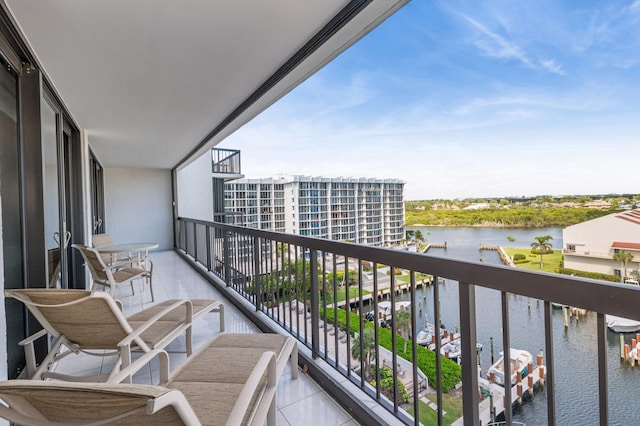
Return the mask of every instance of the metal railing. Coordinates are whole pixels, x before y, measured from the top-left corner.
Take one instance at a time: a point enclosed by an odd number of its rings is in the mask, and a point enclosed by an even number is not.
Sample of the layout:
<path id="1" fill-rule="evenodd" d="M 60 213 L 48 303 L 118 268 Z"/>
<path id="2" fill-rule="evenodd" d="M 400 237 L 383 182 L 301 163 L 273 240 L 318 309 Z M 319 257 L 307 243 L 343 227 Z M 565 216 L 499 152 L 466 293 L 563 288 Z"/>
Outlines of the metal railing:
<path id="1" fill-rule="evenodd" d="M 434 284 L 446 279 L 458 281 L 458 304 L 460 315 L 461 373 L 464 424 L 479 425 L 479 379 L 476 348 L 476 288 L 493 289 L 501 293 L 502 348 L 510 348 L 509 293 L 540 300 L 544 305 L 544 352 L 546 371 L 547 423 L 556 425 L 554 353 L 551 302 L 585 309 L 597 313 L 597 349 L 599 424 L 608 424 L 608 402 L 605 313 L 640 321 L 640 312 L 637 308 L 640 292 L 638 287 L 473 262 L 467 262 L 422 254 L 319 239 L 180 218 L 178 248 L 255 306 L 255 310 L 266 314 L 310 349 L 314 358 L 321 358 L 406 423 L 419 423 L 419 370 L 417 361 L 408 373 L 414 386 L 411 392 L 413 417 L 400 408 L 399 378 L 403 375 L 398 359 L 402 354 L 397 349 L 402 342 L 397 319 L 396 291 L 389 291 L 392 322 L 390 331 L 370 324 L 364 317 L 365 303 L 369 303 L 374 313 L 379 311 L 378 294 L 388 287 L 395 290 L 397 270 L 409 278 L 403 286 L 409 290 L 411 330 L 417 330 L 416 288 L 427 273 Z M 443 422 L 443 363 L 450 361 L 431 356 L 435 367 L 435 378 L 428 383 L 436 389 L 438 425 Z M 388 280 L 377 273 L 371 274 L 370 293 L 364 290 L 365 269 L 379 270 L 382 264 L 389 270 Z M 433 285 L 434 329 L 440 330 L 439 285 Z M 393 384 L 390 392 L 381 386 L 381 368 L 385 364 L 392 370 Z M 409 359 L 419 359 L 418 354 L 425 350 L 413 339 L 408 341 Z M 391 346 L 391 360 L 382 360 L 380 345 Z M 504 414 L 505 424 L 512 424 L 511 404 L 507 404 Z M 511 387 L 504 386 L 505 400 L 511 401 Z M 505 362 L 504 377 L 511 377 L 510 362 Z M 435 354 L 440 353 L 440 339 L 435 339 Z M 373 333 L 374 345 L 367 344 Z M 340 301 L 340 294 L 345 294 L 345 301 Z"/>
<path id="2" fill-rule="evenodd" d="M 235 150 L 216 148 L 212 148 L 211 152 L 212 158 L 212 173 L 235 174 L 241 174 L 241 167 L 240 150 Z"/>

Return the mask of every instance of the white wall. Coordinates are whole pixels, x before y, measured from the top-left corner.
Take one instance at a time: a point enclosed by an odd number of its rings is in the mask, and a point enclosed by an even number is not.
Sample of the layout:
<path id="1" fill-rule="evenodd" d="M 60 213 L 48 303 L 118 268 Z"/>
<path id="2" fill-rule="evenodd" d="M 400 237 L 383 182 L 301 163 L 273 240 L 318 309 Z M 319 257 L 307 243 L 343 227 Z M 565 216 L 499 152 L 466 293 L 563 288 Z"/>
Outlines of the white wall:
<path id="1" fill-rule="evenodd" d="M 167 169 L 104 168 L 105 188 L 105 215 L 106 231 L 117 244 L 140 242 L 159 242 L 159 251 L 173 248 L 172 196 L 171 171 Z"/>
<path id="2" fill-rule="evenodd" d="M 213 198 L 212 175 L 212 163 L 210 151 L 207 153 L 177 172 L 178 215 L 182 217 L 207 221 L 213 221 Z"/>
<path id="3" fill-rule="evenodd" d="M 613 274 L 615 269 L 619 269 L 625 273 L 620 263 L 613 260 L 614 250 L 611 246 L 614 241 L 623 242 L 640 242 L 640 225 L 618 218 L 621 213 L 616 213 L 567 227 L 563 231 L 564 249 L 571 245 L 575 245 L 575 253 L 581 255 L 565 255 L 565 268 Z M 633 270 L 638 269 L 640 260 L 635 251 L 627 250 L 635 256 L 633 261 L 627 265 L 627 275 Z"/>

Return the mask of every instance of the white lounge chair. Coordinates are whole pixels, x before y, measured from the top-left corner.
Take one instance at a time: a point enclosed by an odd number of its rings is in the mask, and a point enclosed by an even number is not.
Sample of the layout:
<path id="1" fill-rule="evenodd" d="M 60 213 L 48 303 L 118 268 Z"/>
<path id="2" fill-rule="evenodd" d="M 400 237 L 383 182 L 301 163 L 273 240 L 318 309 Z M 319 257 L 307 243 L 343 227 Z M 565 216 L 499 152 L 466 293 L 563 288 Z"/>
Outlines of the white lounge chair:
<path id="1" fill-rule="evenodd" d="M 153 349 L 162 349 L 184 332 L 186 335 L 186 350 L 188 357 L 192 352 L 192 322 L 208 312 L 220 312 L 220 330 L 224 331 L 224 306 L 217 300 L 205 299 L 169 300 L 153 306 L 128 317 L 123 315 L 120 304 L 107 293 L 82 290 L 40 289 L 6 290 L 6 296 L 22 301 L 44 329 L 19 343 L 25 347 L 27 377 L 34 379 L 53 378 L 67 380 L 98 381 L 106 381 L 120 370 L 131 363 L 131 351 L 149 352 Z M 70 376 L 52 372 L 57 361 L 71 354 L 81 352 L 96 356 L 118 356 L 116 363 L 110 373 L 97 376 L 83 377 Z M 34 342 L 48 334 L 52 338 L 49 353 L 39 367 L 36 366 Z"/>

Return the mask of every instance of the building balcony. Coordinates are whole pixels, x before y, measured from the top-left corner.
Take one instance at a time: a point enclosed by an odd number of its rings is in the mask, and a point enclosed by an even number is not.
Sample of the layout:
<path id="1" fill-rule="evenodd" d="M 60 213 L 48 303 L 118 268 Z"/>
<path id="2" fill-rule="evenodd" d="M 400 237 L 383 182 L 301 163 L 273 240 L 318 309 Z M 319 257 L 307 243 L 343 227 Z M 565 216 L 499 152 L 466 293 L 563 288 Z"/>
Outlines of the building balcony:
<path id="1" fill-rule="evenodd" d="M 219 291 L 214 288 L 200 273 L 174 251 L 162 251 L 150 253 L 155 266 L 153 279 L 155 303 L 166 300 L 187 298 L 196 299 L 209 298 L 223 301 L 225 308 L 225 332 L 234 333 L 261 333 L 260 329 Z M 346 425 L 356 424 L 351 415 L 315 383 L 308 375 L 300 374 L 298 379 L 293 380 L 288 372 L 291 366 L 287 366 L 286 371 L 282 374 L 277 391 L 277 425 L 309 424 Z M 62 359 L 55 371 L 70 374 L 82 375 L 107 373 L 112 369 L 115 359 L 84 355 L 80 355 Z M 194 353 L 206 342 L 220 333 L 218 316 L 212 314 L 194 323 L 193 336 Z M 123 310 L 126 316 L 133 314 L 151 305 L 147 294 L 139 292 L 136 286 L 136 294 L 132 296 L 129 287 L 119 289 L 115 297 L 123 303 Z M 166 348 L 170 355 L 170 365 L 172 370 L 178 368 L 186 359 L 184 337 L 177 339 Z M 158 362 L 153 362 L 148 369 L 141 370 L 133 379 L 134 383 L 155 384 L 160 370 Z"/>
<path id="2" fill-rule="evenodd" d="M 240 150 L 235 150 L 216 148 L 211 149 L 212 163 L 212 171 L 213 177 L 228 180 L 238 179 L 244 177 L 241 173 L 241 167 Z"/>
<path id="3" fill-rule="evenodd" d="M 607 259 L 611 260 L 613 256 L 613 253 L 587 250 L 563 249 L 563 254 L 570 256 L 576 256 Z"/>

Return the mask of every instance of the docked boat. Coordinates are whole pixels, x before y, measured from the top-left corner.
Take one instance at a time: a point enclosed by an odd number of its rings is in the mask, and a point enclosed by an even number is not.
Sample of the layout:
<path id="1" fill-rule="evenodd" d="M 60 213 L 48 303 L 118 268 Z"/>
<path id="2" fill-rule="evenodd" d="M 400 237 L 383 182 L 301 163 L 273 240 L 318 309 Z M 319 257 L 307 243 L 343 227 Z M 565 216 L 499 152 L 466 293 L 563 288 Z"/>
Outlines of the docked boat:
<path id="1" fill-rule="evenodd" d="M 440 350 L 440 354 L 445 357 L 449 359 L 455 360 L 457 361 L 460 357 L 462 348 L 461 343 L 461 338 L 456 339 L 452 340 L 445 344 L 441 346 Z"/>
<path id="2" fill-rule="evenodd" d="M 435 325 L 427 322 L 424 328 L 420 331 L 418 333 L 416 337 L 416 343 L 423 346 L 429 346 L 433 341 L 433 337 L 436 333 L 435 332 Z M 441 328 L 439 335 L 441 339 L 444 333 L 444 329 Z"/>
<path id="3" fill-rule="evenodd" d="M 517 380 L 517 373 L 520 372 L 523 378 L 527 376 L 527 365 L 532 362 L 533 358 L 531 354 L 528 351 L 510 348 L 510 359 L 511 381 L 512 386 Z M 503 387 L 505 383 L 504 376 L 504 354 L 502 351 L 500 359 L 488 369 L 488 375 L 494 374 L 495 382 Z"/>
<path id="4" fill-rule="evenodd" d="M 385 326 L 391 324 L 393 320 L 392 313 L 392 305 L 390 301 L 380 301 L 377 305 L 378 308 L 377 319 L 381 326 Z M 395 312 L 402 310 L 410 310 L 411 304 L 409 301 L 401 301 L 396 303 L 395 304 Z M 365 318 L 372 321 L 375 319 L 373 312 L 368 312 L 370 313 L 365 314 Z"/>
<path id="5" fill-rule="evenodd" d="M 461 353 L 462 349 L 461 340 L 459 337 L 442 345 L 440 350 L 440 354 L 448 358 L 457 362 L 460 362 Z M 476 351 L 478 352 L 482 350 L 482 344 L 476 342 Z"/>
<path id="6" fill-rule="evenodd" d="M 640 321 L 619 317 L 611 315 L 606 315 L 605 318 L 607 326 L 614 332 L 623 333 L 631 333 L 635 332 L 640 331 Z"/>

